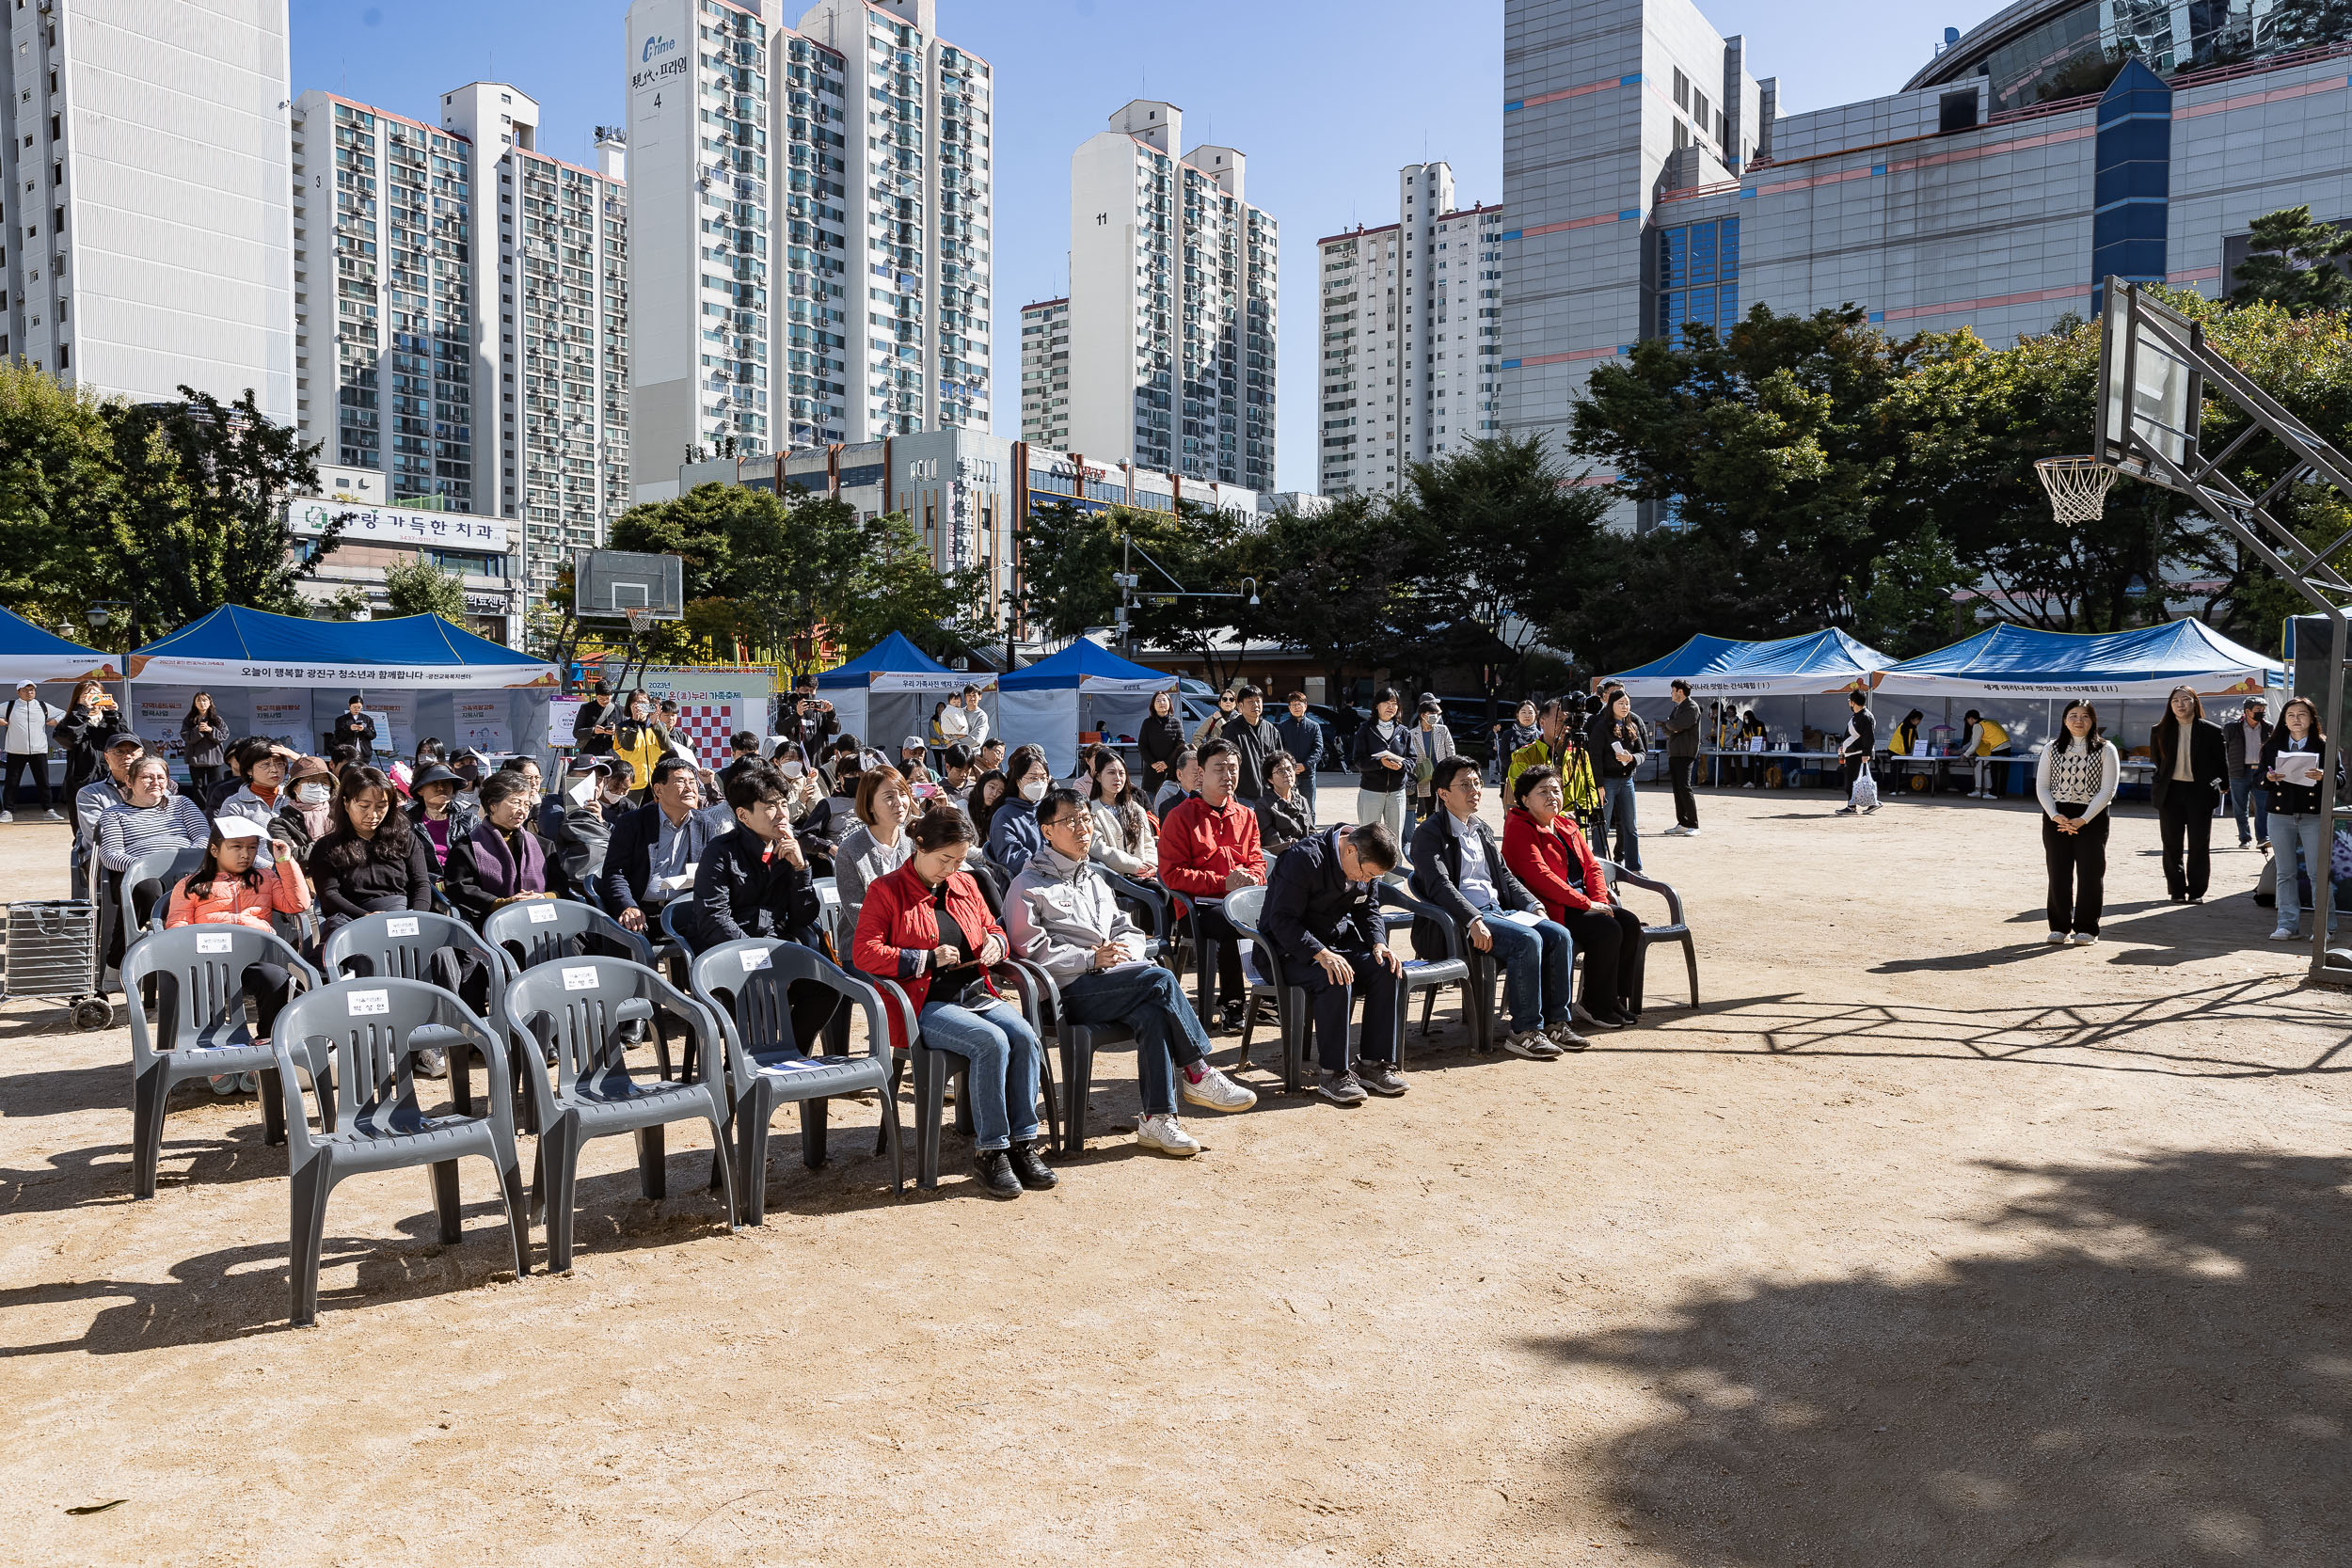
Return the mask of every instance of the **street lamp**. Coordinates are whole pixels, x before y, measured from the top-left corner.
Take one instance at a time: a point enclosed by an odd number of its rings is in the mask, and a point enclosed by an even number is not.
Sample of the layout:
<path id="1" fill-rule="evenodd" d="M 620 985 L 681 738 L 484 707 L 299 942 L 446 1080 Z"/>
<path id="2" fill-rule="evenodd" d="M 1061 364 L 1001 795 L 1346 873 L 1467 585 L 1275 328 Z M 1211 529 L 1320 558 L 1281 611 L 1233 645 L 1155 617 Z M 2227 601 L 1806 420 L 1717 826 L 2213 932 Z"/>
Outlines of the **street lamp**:
<path id="1" fill-rule="evenodd" d="M 1121 600 L 1116 613 L 1122 651 L 1132 658 L 1134 643 L 1129 612 L 1138 597 L 1154 599 L 1199 598 L 1222 598 L 1244 599 L 1250 608 L 1260 606 L 1257 578 L 1247 577 L 1240 579 L 1244 591 L 1228 593 L 1185 591 L 1176 579 L 1140 546 L 1135 545 L 1130 534 L 1121 533 L 1124 570 L 1113 575 L 1113 584 L 1121 590 Z M 1169 590 L 1139 590 L 1139 575 L 1132 570 L 1133 555 L 1138 555 L 1173 587 Z"/>
<path id="2" fill-rule="evenodd" d="M 126 613 L 134 608 L 128 601 L 115 600 L 92 601 L 86 610 L 86 615 L 95 641 L 119 612 L 123 612 L 126 623 L 132 618 Z"/>

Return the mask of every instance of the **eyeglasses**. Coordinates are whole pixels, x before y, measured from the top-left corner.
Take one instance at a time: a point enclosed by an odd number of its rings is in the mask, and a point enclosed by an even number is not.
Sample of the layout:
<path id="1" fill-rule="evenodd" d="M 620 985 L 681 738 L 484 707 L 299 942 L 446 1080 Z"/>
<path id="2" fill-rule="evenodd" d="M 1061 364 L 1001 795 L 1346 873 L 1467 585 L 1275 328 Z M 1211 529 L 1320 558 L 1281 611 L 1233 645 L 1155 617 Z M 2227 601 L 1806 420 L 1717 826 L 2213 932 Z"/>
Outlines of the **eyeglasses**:
<path id="1" fill-rule="evenodd" d="M 1082 834 L 1089 835 L 1095 831 L 1091 813 L 1082 811 L 1065 815 L 1044 825 L 1048 828 L 1066 828 Z"/>

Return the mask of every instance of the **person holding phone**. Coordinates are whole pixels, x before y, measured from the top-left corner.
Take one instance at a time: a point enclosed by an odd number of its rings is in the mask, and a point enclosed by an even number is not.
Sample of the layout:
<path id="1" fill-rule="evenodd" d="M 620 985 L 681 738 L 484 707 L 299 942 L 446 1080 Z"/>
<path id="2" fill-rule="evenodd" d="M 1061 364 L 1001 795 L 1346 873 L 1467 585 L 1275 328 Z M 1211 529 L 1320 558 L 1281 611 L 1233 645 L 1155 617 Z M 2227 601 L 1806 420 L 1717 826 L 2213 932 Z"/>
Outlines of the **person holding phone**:
<path id="1" fill-rule="evenodd" d="M 67 757 L 63 793 L 68 800 L 74 800 L 83 786 L 98 775 L 104 754 L 115 738 L 129 734 L 129 728 L 116 702 L 98 680 L 90 679 L 78 684 L 64 718 L 56 721 L 53 734 L 55 742 L 66 750 Z"/>
<path id="2" fill-rule="evenodd" d="M 347 700 L 346 712 L 336 720 L 330 730 L 334 744 L 354 746 L 360 765 L 372 764 L 377 734 L 375 722 L 364 710 L 363 696 L 354 693 Z"/>
<path id="3" fill-rule="evenodd" d="M 1359 822 L 1383 824 L 1391 840 L 1401 846 L 1406 838 L 1406 794 L 1412 782 L 1413 743 L 1399 721 L 1401 696 L 1394 687 L 1382 687 L 1375 696 L 1372 721 L 1357 730 L 1352 759 L 1359 777 L 1357 816 Z M 1403 881 L 1391 866 L 1389 874 L 1391 880 Z"/>
<path id="4" fill-rule="evenodd" d="M 219 780 L 226 766 L 224 751 L 230 732 L 209 691 L 199 690 L 192 697 L 190 706 L 181 724 L 182 758 L 188 769 L 191 792 L 201 800 Z"/>

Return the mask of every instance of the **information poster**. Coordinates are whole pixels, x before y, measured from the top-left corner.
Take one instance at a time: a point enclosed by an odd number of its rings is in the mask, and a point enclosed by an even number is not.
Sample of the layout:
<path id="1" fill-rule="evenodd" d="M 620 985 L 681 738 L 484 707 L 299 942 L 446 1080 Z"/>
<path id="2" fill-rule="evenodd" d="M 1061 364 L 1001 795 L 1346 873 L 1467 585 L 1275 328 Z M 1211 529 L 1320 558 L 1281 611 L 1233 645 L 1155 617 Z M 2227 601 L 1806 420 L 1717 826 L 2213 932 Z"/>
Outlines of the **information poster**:
<path id="1" fill-rule="evenodd" d="M 772 678 L 767 667 L 654 667 L 646 671 L 641 684 L 657 704 L 667 698 L 679 704 L 678 734 L 708 768 L 724 767 L 734 733 L 748 730 L 764 736 L 769 730 Z"/>
<path id="2" fill-rule="evenodd" d="M 501 692 L 484 697 L 458 696 L 454 700 L 454 739 L 452 750 L 461 747 L 482 751 L 498 757 L 513 751 L 513 738 L 509 717 L 510 701 L 506 693 Z"/>
<path id="3" fill-rule="evenodd" d="M 375 721 L 377 735 L 373 745 L 380 765 L 387 760 L 405 760 L 413 755 L 418 737 L 415 733 L 415 695 L 405 690 L 364 692 L 363 711 Z M 337 702 L 336 712 L 342 712 L 342 704 Z"/>
<path id="4" fill-rule="evenodd" d="M 312 732 L 310 721 L 312 705 L 309 692 L 298 690 L 262 690 L 251 693 L 249 727 L 246 734 L 267 737 L 306 754 L 312 752 L 319 743 L 319 736 Z"/>
<path id="5" fill-rule="evenodd" d="M 173 763 L 177 771 L 184 773 L 184 768 L 178 768 L 183 756 L 181 723 L 188 708 L 187 695 L 163 692 L 151 695 L 144 691 L 135 691 L 135 711 L 133 721 L 134 731 L 152 749 L 160 752 Z"/>

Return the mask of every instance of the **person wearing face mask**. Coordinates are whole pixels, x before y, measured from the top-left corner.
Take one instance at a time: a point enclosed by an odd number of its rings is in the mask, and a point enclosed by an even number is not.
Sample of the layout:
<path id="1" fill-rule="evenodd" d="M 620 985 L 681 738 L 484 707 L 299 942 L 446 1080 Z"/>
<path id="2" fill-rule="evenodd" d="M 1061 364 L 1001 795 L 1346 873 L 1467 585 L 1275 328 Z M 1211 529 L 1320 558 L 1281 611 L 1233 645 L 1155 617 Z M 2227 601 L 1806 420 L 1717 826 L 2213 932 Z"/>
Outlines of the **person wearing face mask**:
<path id="1" fill-rule="evenodd" d="M 326 763 L 317 757 L 298 757 L 290 768 L 280 793 L 281 808 L 273 818 L 268 832 L 274 839 L 288 846 L 297 862 L 306 865 L 314 846 L 333 827 L 331 774 Z"/>
<path id="2" fill-rule="evenodd" d="M 635 775 L 633 764 L 614 754 L 609 757 L 611 768 L 600 779 L 597 804 L 608 827 L 616 825 L 620 818 L 639 806 L 635 798 Z"/>
<path id="3" fill-rule="evenodd" d="M 633 777 L 637 782 L 634 798 L 642 804 L 649 787 L 654 763 L 668 752 L 669 737 L 656 721 L 653 699 L 640 688 L 628 693 L 621 721 L 614 726 L 613 755 L 631 764 Z"/>
<path id="4" fill-rule="evenodd" d="M 723 831 L 702 811 L 699 784 L 694 768 L 676 757 L 665 757 L 655 765 L 648 804 L 632 811 L 613 825 L 599 890 L 603 908 L 629 930 L 641 932 L 657 927 L 661 906 L 691 888 L 710 844 Z"/>
<path id="5" fill-rule="evenodd" d="M 1041 747 L 1025 745 L 1013 751 L 1006 772 L 1009 793 L 998 807 L 991 822 L 987 846 L 988 858 L 1009 876 L 1016 876 L 1042 843 L 1037 820 L 1037 804 L 1043 800 L 1052 784 L 1051 770 Z"/>
<path id="6" fill-rule="evenodd" d="M 453 906 L 477 931 L 492 911 L 513 902 L 548 896 L 544 847 L 526 825 L 532 806 L 528 786 L 517 775 L 501 772 L 488 776 L 481 785 L 482 819 L 469 833 L 452 842 L 444 867 L 444 893 Z"/>

